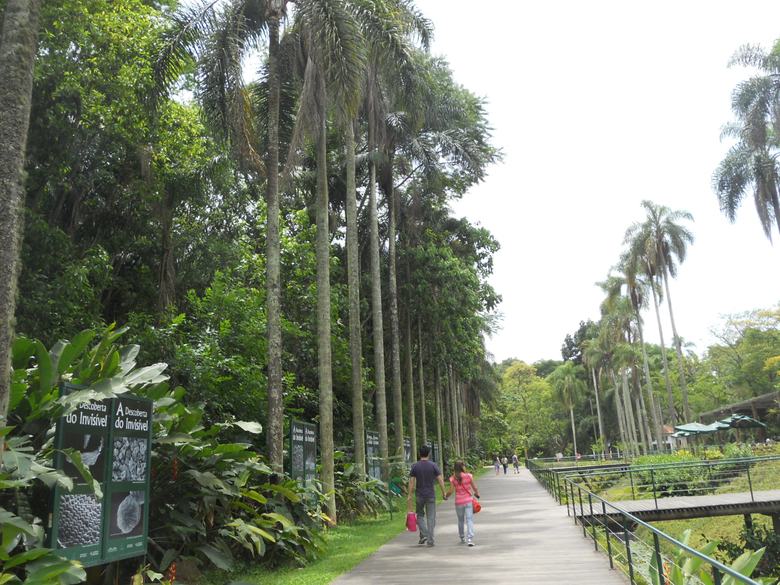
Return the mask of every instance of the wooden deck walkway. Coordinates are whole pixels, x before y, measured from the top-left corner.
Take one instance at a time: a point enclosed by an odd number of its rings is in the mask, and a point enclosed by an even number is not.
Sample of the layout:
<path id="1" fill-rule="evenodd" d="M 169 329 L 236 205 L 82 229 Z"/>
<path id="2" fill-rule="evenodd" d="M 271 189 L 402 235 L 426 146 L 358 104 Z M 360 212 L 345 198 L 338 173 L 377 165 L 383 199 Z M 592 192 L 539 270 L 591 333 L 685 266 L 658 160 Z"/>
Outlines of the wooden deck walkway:
<path id="1" fill-rule="evenodd" d="M 475 547 L 471 548 L 458 544 L 457 523 L 452 500 L 439 505 L 437 513 L 436 546 L 432 548 L 417 546 L 417 534 L 405 532 L 384 546 L 352 571 L 333 581 L 334 585 L 368 585 L 381 584 L 404 585 L 417 583 L 450 585 L 463 580 L 469 584 L 504 585 L 520 583 L 524 585 L 624 585 L 628 582 L 621 573 L 610 569 L 606 554 L 595 552 L 592 541 L 583 538 L 581 528 L 574 525 L 565 508 L 557 504 L 525 468 L 516 476 L 510 470 L 509 474 L 496 477 L 492 472 L 478 480 L 484 509 L 475 518 Z"/>
<path id="2" fill-rule="evenodd" d="M 749 492 L 741 493 L 692 496 L 678 496 L 654 499 L 616 501 L 610 502 L 616 507 L 631 514 L 644 521 L 656 521 L 742 514 L 780 514 L 780 490 L 754 491 L 752 498 Z M 590 515 L 589 507 L 586 501 L 583 510 L 583 517 L 587 521 Z M 603 516 L 600 505 L 594 507 L 594 516 L 599 519 Z M 607 515 L 612 516 L 608 507 Z M 579 503 L 577 509 L 579 516 Z"/>

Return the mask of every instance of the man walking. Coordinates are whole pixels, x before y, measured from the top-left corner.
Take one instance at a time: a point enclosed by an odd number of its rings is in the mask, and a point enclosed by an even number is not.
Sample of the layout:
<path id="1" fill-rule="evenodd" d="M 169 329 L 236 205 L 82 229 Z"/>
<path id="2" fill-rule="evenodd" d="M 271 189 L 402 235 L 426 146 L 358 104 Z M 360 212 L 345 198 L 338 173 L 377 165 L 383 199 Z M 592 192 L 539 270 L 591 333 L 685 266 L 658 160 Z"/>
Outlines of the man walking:
<path id="1" fill-rule="evenodd" d="M 419 460 L 411 467 L 407 499 L 408 511 L 412 512 L 412 494 L 416 495 L 416 513 L 420 536 L 418 544 L 433 547 L 435 542 L 434 533 L 436 519 L 435 488 L 434 482 L 438 482 L 444 500 L 446 500 L 445 488 L 441 471 L 437 465 L 429 460 L 430 450 L 429 445 L 422 445 L 419 449 Z"/>

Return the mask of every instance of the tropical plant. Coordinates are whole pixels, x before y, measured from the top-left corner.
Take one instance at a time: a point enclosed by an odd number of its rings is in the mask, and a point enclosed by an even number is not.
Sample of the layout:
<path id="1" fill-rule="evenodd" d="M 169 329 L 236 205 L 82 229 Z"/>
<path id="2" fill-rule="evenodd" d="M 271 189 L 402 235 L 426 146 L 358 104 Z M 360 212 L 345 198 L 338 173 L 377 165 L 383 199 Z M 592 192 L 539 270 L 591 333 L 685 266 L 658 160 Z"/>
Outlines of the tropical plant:
<path id="1" fill-rule="evenodd" d="M 672 328 L 673 338 L 678 359 L 679 380 L 682 394 L 685 420 L 692 420 L 689 404 L 684 361 L 680 337 L 677 333 L 669 287 L 669 278 L 676 276 L 677 266 L 685 260 L 688 245 L 693 242 L 693 236 L 690 230 L 681 223 L 685 221 L 693 221 L 693 217 L 688 211 L 674 210 L 644 199 L 642 206 L 647 214 L 644 222 L 634 224 L 626 231 L 625 240 L 629 247 L 628 255 L 632 263 L 643 267 L 650 278 L 663 284 Z M 673 411 L 673 405 L 670 403 L 670 414 L 673 424 L 676 420 Z"/>
<path id="2" fill-rule="evenodd" d="M 568 361 L 557 367 L 549 377 L 550 382 L 555 390 L 556 396 L 561 403 L 569 410 L 574 454 L 578 454 L 574 413 L 574 407 L 577 402 L 584 391 L 584 383 L 581 379 L 581 366 L 577 366 L 573 362 Z"/>
<path id="3" fill-rule="evenodd" d="M 780 53 L 777 43 L 772 51 L 768 52 L 759 46 L 747 45 L 740 48 L 731 59 L 729 66 L 738 65 L 757 69 L 757 74 L 737 85 L 732 94 L 732 110 L 737 120 L 723 127 L 722 138 L 736 138 L 736 143 L 731 147 L 713 175 L 713 186 L 719 200 L 721 211 L 733 222 L 736 218 L 736 213 L 744 198 L 752 192 L 758 216 L 765 235 L 771 242 L 773 222 L 780 230 L 780 199 L 777 194 L 780 183 L 780 169 L 778 165 L 780 122 L 777 113 L 780 102 Z"/>

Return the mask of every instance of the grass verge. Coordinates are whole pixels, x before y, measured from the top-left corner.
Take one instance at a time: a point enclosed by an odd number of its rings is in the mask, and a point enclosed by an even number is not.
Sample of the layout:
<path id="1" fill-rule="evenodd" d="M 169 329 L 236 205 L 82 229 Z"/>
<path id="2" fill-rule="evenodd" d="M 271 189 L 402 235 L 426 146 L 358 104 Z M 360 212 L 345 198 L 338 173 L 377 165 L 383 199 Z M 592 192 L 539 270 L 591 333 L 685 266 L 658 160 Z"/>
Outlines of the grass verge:
<path id="1" fill-rule="evenodd" d="M 392 515 L 384 513 L 375 518 L 361 519 L 350 525 L 341 525 L 325 533 L 325 549 L 321 558 L 304 567 L 283 567 L 272 569 L 261 567 L 246 570 L 223 578 L 219 583 L 232 583 L 246 585 L 323 585 L 331 583 L 337 577 L 350 570 L 405 529 L 405 499 L 395 502 L 396 510 Z M 217 580 L 209 579 L 201 582 L 215 584 Z"/>

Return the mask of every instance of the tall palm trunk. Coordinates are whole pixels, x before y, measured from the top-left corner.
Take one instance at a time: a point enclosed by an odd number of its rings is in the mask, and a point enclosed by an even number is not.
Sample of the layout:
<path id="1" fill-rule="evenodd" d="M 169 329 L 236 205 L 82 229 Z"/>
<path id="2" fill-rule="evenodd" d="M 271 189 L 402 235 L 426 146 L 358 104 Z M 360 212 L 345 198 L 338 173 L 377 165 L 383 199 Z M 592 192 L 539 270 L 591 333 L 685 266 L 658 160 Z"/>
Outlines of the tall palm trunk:
<path id="1" fill-rule="evenodd" d="M 327 152 L 325 95 L 324 88 L 320 88 L 320 118 L 317 146 L 317 191 L 316 212 L 317 318 L 319 391 L 319 419 L 321 462 L 321 477 L 323 493 L 327 494 L 327 513 L 332 522 L 336 523 L 336 509 L 334 473 L 333 402 L 331 349 L 331 304 L 329 263 L 330 259 L 329 211 L 327 177 Z"/>
<path id="2" fill-rule="evenodd" d="M 407 405 L 408 425 L 410 438 L 411 450 L 414 457 L 418 450 L 416 426 L 415 405 L 414 372 L 414 368 L 412 348 L 411 317 L 408 307 L 411 305 L 408 302 L 406 313 L 406 333 L 405 337 L 406 349 L 407 381 Z"/>
<path id="3" fill-rule="evenodd" d="M 636 426 L 636 420 L 633 409 L 630 393 L 627 368 L 623 367 L 621 370 L 621 379 L 622 383 L 624 408 L 627 424 L 627 429 L 632 445 L 632 452 L 638 453 L 638 440 Z"/>
<path id="4" fill-rule="evenodd" d="M 646 385 L 646 389 L 649 399 L 652 417 L 653 429 L 657 445 L 657 449 L 661 449 L 663 437 L 663 430 L 656 406 L 652 382 L 650 375 L 648 357 L 643 335 L 643 327 L 638 309 L 636 313 L 637 319 L 637 326 L 643 361 L 643 372 Z"/>
<path id="5" fill-rule="evenodd" d="M 175 300 L 175 258 L 172 233 L 173 228 L 174 198 L 170 190 L 166 189 L 162 196 L 160 204 L 161 242 L 161 253 L 159 277 L 159 286 L 158 307 L 161 312 L 165 311 Z"/>
<path id="6" fill-rule="evenodd" d="M 404 441 L 403 412 L 400 356 L 399 321 L 398 311 L 396 245 L 397 219 L 397 204 L 394 189 L 392 185 L 392 172 L 391 179 L 388 186 L 387 201 L 389 212 L 389 227 L 388 232 L 389 248 L 388 252 L 389 258 L 389 295 L 391 338 L 391 366 L 392 370 L 391 387 L 393 399 L 393 413 L 396 456 L 403 455 Z M 392 166 L 392 159 L 388 164 Z"/>
<path id="7" fill-rule="evenodd" d="M 381 277 L 379 247 L 378 220 L 376 186 L 376 164 L 373 158 L 375 145 L 374 115 L 368 114 L 368 146 L 371 157 L 369 163 L 369 233 L 371 288 L 372 324 L 374 359 L 374 370 L 376 393 L 376 410 L 382 478 L 386 481 L 389 477 L 388 456 L 389 452 L 388 444 L 387 412 L 385 378 L 384 337 L 382 309 Z M 373 103 L 373 99 L 368 98 L 368 104 Z"/>
<path id="8" fill-rule="evenodd" d="M 613 400 L 615 405 L 620 437 L 621 441 L 624 446 L 624 451 L 628 449 L 629 443 L 627 436 L 625 418 L 623 410 L 622 402 L 620 395 L 619 385 L 613 371 L 610 371 L 612 377 L 614 389 L 613 394 Z"/>
<path id="9" fill-rule="evenodd" d="M 606 437 L 604 433 L 604 428 L 600 400 L 599 386 L 595 368 L 591 368 L 592 379 L 594 386 L 594 390 L 596 401 L 596 406 L 598 421 L 599 436 L 602 444 L 602 456 L 606 445 Z"/>
<path id="10" fill-rule="evenodd" d="M 445 462 L 443 443 L 443 425 L 442 400 L 441 383 L 440 368 L 438 364 L 435 367 L 435 377 L 434 381 L 435 391 L 435 407 L 436 411 L 435 420 L 436 435 L 439 452 L 439 459 L 442 460 L 437 462 L 442 470 L 444 470 Z"/>
<path id="11" fill-rule="evenodd" d="M 424 380 L 423 357 L 423 349 L 421 329 L 421 321 L 418 316 L 417 322 L 418 344 L 418 362 L 419 390 L 421 410 L 421 440 L 422 444 L 428 444 L 428 435 L 426 409 L 426 401 Z"/>
<path id="12" fill-rule="evenodd" d="M 570 402 L 569 406 L 570 414 L 570 419 L 572 435 L 573 442 L 574 456 L 576 457 L 579 451 L 578 451 L 576 435 L 576 430 L 573 405 Z"/>
<path id="13" fill-rule="evenodd" d="M 669 288 L 668 269 L 664 265 L 663 276 L 666 296 L 673 336 L 673 342 L 675 346 L 678 359 L 678 367 L 680 386 L 682 394 L 684 415 L 686 422 L 692 422 L 692 417 L 689 404 L 685 367 L 680 338 L 677 332 L 673 311 Z"/>
<path id="14" fill-rule="evenodd" d="M 455 423 L 453 413 L 453 400 L 451 378 L 451 371 L 448 363 L 445 367 L 445 384 L 444 389 L 445 403 L 445 407 L 447 418 L 447 426 L 449 433 L 448 435 L 451 448 L 453 454 L 457 455 L 455 443 Z"/>
<path id="15" fill-rule="evenodd" d="M 269 44 L 268 67 L 268 126 L 267 163 L 266 167 L 267 181 L 266 203 L 267 211 L 266 240 L 266 310 L 268 349 L 268 360 L 267 392 L 268 408 L 266 438 L 269 463 L 274 471 L 281 472 L 283 468 L 283 410 L 281 314 L 280 254 L 279 211 L 279 139 L 278 135 L 279 121 L 280 86 L 279 63 L 279 26 L 283 7 L 279 1 L 273 3 L 275 10 L 269 15 L 268 24 Z"/>
<path id="16" fill-rule="evenodd" d="M 460 446 L 460 436 L 457 400 L 457 392 L 452 365 L 448 366 L 448 382 L 450 402 L 450 407 L 452 419 L 451 422 L 451 434 L 453 445 L 453 449 L 456 457 L 460 457 L 461 453 Z"/>
<path id="17" fill-rule="evenodd" d="M 358 474 L 362 477 L 366 472 L 365 457 L 365 434 L 362 377 L 362 352 L 360 302 L 359 261 L 355 167 L 355 144 L 353 123 L 349 122 L 345 127 L 346 151 L 346 230 L 349 312 L 349 341 L 351 362 L 352 408 L 355 466 Z"/>
<path id="18" fill-rule="evenodd" d="M 673 392 L 669 374 L 668 360 L 666 355 L 662 324 L 661 323 L 660 312 L 657 294 L 655 290 L 655 284 L 651 281 L 651 288 L 659 333 L 663 369 L 668 398 L 668 411 L 669 423 L 673 428 L 676 424 L 676 418 Z"/>
<path id="19" fill-rule="evenodd" d="M 34 67 L 37 46 L 40 0 L 7 0 L 3 14 L 2 31 L 0 35 L 0 276 L 0 365 L 0 419 L 7 414 L 11 382 L 11 345 L 13 341 L 18 277 L 20 266 L 24 205 L 24 164 L 31 105 Z"/>

